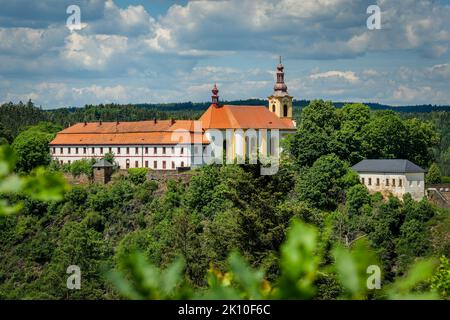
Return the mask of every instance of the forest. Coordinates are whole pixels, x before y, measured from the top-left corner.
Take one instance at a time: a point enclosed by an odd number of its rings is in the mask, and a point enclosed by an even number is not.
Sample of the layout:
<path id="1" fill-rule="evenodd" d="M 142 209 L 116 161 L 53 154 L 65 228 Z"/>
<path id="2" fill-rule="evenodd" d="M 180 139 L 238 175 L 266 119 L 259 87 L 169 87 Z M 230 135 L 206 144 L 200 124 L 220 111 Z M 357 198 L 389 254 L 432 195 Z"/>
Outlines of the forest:
<path id="1" fill-rule="evenodd" d="M 433 205 L 425 199 L 416 202 L 407 194 L 402 200 L 392 196 L 385 200 L 380 194 L 370 194 L 350 166 L 365 158 L 397 158 L 408 159 L 428 170 L 427 183 L 446 182 L 450 173 L 450 112 L 414 113 L 375 109 L 363 104 L 334 105 L 331 101 L 314 100 L 294 110 L 297 121 L 297 133 L 285 140 L 279 172 L 272 176 L 260 176 L 258 165 L 211 165 L 186 172 L 189 181 L 168 180 L 163 187 L 156 181 L 148 180 L 146 169 L 131 169 L 125 174 L 117 174 L 111 183 L 69 186 L 63 177 L 64 172 L 91 174 L 90 164 L 83 160 L 64 167 L 52 162 L 48 153 L 48 143 L 60 129 L 78 121 L 136 120 L 198 117 L 202 111 L 193 105 L 186 108 L 171 107 L 103 105 L 72 109 L 42 110 L 31 103 L 1 105 L 0 138 L 0 293 L 0 299 L 194 299 L 448 299 L 450 284 L 450 211 Z M 71 265 L 79 266 L 83 276 L 80 290 L 68 290 L 66 268 Z M 368 266 L 380 267 L 382 284 L 376 289 L 368 287 Z"/>

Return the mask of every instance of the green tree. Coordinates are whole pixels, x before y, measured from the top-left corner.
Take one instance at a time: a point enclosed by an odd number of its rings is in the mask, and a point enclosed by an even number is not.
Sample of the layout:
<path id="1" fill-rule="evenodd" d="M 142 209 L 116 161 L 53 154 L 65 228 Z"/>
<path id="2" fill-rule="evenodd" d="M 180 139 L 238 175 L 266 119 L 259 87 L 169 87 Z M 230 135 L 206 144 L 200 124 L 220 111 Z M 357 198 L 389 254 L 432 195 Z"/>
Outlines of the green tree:
<path id="1" fill-rule="evenodd" d="M 34 168 L 40 166 L 45 166 L 49 164 L 51 160 L 48 143 L 53 139 L 55 134 L 59 129 L 59 127 L 45 123 L 42 124 L 28 128 L 28 129 L 22 132 L 17 136 L 12 144 L 12 148 L 17 156 L 16 170 L 20 172 L 29 172 Z"/>
<path id="2" fill-rule="evenodd" d="M 441 183 L 441 173 L 439 168 L 437 164 L 435 163 L 433 163 L 430 167 L 426 176 L 426 183 L 429 184 L 437 184 Z"/>
<path id="3" fill-rule="evenodd" d="M 334 210 L 339 202 L 343 201 L 346 189 L 354 185 L 359 183 L 356 173 L 350 170 L 347 164 L 334 155 L 326 155 L 315 161 L 311 168 L 304 170 L 297 184 L 297 192 L 300 200 L 308 202 L 311 206 L 323 209 Z"/>
<path id="4" fill-rule="evenodd" d="M 331 101 L 313 100 L 302 112 L 302 116 L 296 134 L 290 139 L 288 148 L 294 158 L 296 163 L 299 167 L 310 166 L 321 156 L 331 153 L 328 142 L 333 134 L 339 127 L 339 121 L 334 107 Z"/>
<path id="5" fill-rule="evenodd" d="M 147 179 L 148 168 L 131 168 L 129 169 L 128 170 L 128 179 L 136 185 L 144 183 Z"/>

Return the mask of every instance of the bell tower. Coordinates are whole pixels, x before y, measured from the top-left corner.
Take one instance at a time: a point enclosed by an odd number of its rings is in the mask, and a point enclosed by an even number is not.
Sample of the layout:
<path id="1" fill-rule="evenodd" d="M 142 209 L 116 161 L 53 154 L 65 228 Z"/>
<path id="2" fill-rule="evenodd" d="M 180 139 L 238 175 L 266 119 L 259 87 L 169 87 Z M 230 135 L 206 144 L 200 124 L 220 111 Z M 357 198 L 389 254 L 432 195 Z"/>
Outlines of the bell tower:
<path id="1" fill-rule="evenodd" d="M 293 113 L 293 107 L 292 103 L 293 101 L 293 97 L 288 95 L 287 86 L 284 82 L 284 67 L 281 61 L 281 55 L 279 61 L 276 74 L 277 78 L 274 88 L 274 91 L 272 95 L 268 97 L 269 106 L 269 110 L 274 113 L 280 118 L 287 118 L 292 119 Z"/>

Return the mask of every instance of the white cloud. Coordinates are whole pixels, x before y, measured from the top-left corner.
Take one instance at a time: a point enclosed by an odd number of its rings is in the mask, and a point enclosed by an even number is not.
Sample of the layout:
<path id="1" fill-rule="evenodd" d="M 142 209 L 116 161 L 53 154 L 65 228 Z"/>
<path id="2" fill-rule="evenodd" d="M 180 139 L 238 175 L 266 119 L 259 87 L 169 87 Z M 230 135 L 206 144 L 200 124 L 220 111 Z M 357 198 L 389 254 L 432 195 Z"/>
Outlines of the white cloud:
<path id="1" fill-rule="evenodd" d="M 102 70 L 106 68 L 114 56 L 126 52 L 128 48 L 128 38 L 124 36 L 112 35 L 98 35 L 84 36 L 75 32 L 66 37 L 66 44 L 61 54 L 65 64 L 74 67 L 80 67 L 84 69 Z"/>
<path id="2" fill-rule="evenodd" d="M 358 82 L 359 80 L 358 76 L 352 71 L 329 71 L 325 72 L 312 74 L 310 76 L 311 79 L 333 79 L 340 78 L 352 83 Z"/>

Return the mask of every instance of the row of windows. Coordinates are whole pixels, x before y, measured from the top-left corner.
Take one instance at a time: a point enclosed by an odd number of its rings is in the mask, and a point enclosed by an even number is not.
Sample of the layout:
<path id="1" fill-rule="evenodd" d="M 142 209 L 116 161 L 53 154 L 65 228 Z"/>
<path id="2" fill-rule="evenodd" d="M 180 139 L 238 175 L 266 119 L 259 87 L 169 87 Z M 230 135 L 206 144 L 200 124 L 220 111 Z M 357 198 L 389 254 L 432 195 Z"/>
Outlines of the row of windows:
<path id="1" fill-rule="evenodd" d="M 153 161 L 153 165 L 151 168 L 154 169 L 168 169 L 167 163 L 166 161 L 162 161 L 162 168 L 158 168 L 158 163 L 157 161 Z M 128 169 L 129 169 L 131 164 L 129 159 L 127 159 L 125 168 Z M 134 166 L 134 168 L 138 168 L 141 166 L 140 165 L 139 161 L 135 161 Z M 171 161 L 171 169 L 176 169 L 175 162 L 173 161 Z M 149 161 L 145 161 L 144 163 L 144 167 L 147 168 L 149 168 Z M 183 167 L 185 166 L 184 161 L 181 161 L 181 165 L 179 166 Z M 64 160 L 60 160 L 60 164 L 64 164 Z M 68 159 L 67 164 L 71 164 L 71 160 L 69 160 Z M 120 165 L 119 168 L 120 170 Z"/>
<path id="2" fill-rule="evenodd" d="M 169 148 L 171 150 L 171 154 L 175 154 L 175 147 L 160 147 L 162 148 L 154 147 L 144 147 L 143 150 L 144 154 L 149 154 L 149 150 L 153 148 L 153 154 L 158 154 L 158 148 L 164 156 L 166 154 Z M 68 147 L 66 148 L 60 147 L 60 154 L 64 154 L 64 150 L 65 148 L 68 154 L 72 154 L 72 150 L 76 154 L 87 154 L 88 147 Z M 115 148 L 109 147 L 108 148 L 100 147 L 100 154 L 107 152 L 111 153 L 115 151 L 115 154 L 120 155 L 123 148 L 126 154 L 130 154 L 130 147 L 119 147 Z M 134 147 L 134 154 L 139 154 L 139 150 L 142 147 Z M 52 147 L 52 153 L 55 154 L 57 149 L 56 147 Z M 183 146 L 180 150 L 180 155 L 184 154 L 184 149 Z M 95 152 L 95 147 L 91 147 L 91 153 L 94 154 Z"/>
<path id="3" fill-rule="evenodd" d="M 392 179 L 386 178 L 385 182 L 385 186 L 390 186 L 390 182 L 391 183 L 394 188 L 396 185 L 396 179 Z M 367 185 L 370 186 L 372 185 L 372 178 L 368 178 L 367 181 Z M 403 183 L 402 179 L 398 179 L 398 186 L 401 187 L 402 187 Z M 376 178 L 376 182 L 375 184 L 376 186 L 380 186 L 380 178 Z M 361 183 L 364 184 L 365 184 L 365 178 L 361 178 Z"/>

